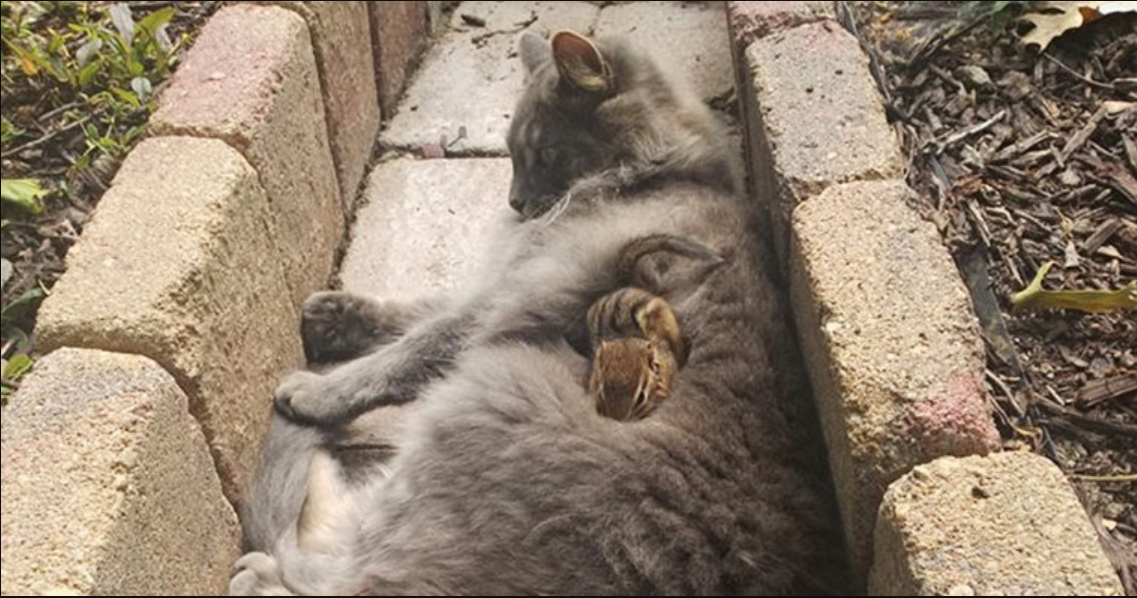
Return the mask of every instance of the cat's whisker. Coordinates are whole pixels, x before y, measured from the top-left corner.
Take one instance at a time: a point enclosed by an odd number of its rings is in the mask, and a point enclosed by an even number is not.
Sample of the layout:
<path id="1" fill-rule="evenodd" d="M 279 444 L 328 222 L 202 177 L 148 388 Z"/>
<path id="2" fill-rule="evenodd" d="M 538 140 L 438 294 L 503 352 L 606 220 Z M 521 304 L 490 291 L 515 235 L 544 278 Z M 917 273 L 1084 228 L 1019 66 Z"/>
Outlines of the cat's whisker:
<path id="1" fill-rule="evenodd" d="M 572 192 L 570 191 L 563 195 L 542 218 L 542 225 L 547 227 L 552 225 L 567 209 L 572 200 Z"/>

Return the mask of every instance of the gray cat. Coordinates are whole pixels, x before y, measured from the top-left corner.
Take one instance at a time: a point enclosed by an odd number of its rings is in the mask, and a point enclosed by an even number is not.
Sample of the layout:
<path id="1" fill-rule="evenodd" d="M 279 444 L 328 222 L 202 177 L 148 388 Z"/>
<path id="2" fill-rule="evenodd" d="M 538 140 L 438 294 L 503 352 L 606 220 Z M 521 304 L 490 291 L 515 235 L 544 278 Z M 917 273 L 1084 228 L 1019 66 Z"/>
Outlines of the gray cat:
<path id="1" fill-rule="evenodd" d="M 668 83 L 651 60 L 618 42 L 560 32 L 549 42 L 527 33 L 519 47 L 529 77 L 508 137 L 515 170 L 510 202 L 523 218 L 504 229 L 477 286 L 459 299 L 396 307 L 337 293 L 318 294 L 306 307 L 305 339 L 310 355 L 361 356 L 327 374 L 296 373 L 282 384 L 262 470 L 242 516 L 250 552 L 238 562 L 232 594 L 765 594 L 841 592 L 841 542 L 824 475 L 792 335 L 772 283 L 770 256 L 755 235 L 753 206 L 741 197 L 723 130 L 702 102 Z M 601 417 L 581 384 L 588 361 L 570 346 L 592 301 L 630 283 L 665 297 L 681 318 L 693 350 L 668 402 L 641 422 L 623 423 Z M 412 400 L 421 402 L 396 443 L 393 459 L 353 483 L 325 448 L 345 422 L 374 406 Z M 708 270 L 708 254 L 726 261 Z"/>

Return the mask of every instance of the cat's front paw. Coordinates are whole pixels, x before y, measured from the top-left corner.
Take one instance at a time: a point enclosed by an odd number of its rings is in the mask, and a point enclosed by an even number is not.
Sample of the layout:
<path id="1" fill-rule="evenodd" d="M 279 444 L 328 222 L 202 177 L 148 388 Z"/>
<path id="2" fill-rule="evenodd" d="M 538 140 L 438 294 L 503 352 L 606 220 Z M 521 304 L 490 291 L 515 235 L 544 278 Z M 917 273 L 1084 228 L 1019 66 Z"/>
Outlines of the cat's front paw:
<path id="1" fill-rule="evenodd" d="M 279 413 L 294 421 L 319 425 L 330 425 L 343 422 L 350 418 L 348 405 L 332 387 L 327 376 L 301 370 L 288 375 L 277 388 L 274 398 L 274 406 Z"/>
<path id="2" fill-rule="evenodd" d="M 264 552 L 251 552 L 244 555 L 235 563 L 233 572 L 230 579 L 228 596 L 287 596 L 295 594 L 287 589 L 283 582 L 278 561 Z"/>
<path id="3" fill-rule="evenodd" d="M 397 331 L 386 329 L 381 320 L 381 306 L 371 299 L 341 291 L 324 291 L 311 294 L 303 305 L 301 335 L 306 358 L 311 365 L 343 361 L 363 355 L 379 345 L 390 341 Z"/>

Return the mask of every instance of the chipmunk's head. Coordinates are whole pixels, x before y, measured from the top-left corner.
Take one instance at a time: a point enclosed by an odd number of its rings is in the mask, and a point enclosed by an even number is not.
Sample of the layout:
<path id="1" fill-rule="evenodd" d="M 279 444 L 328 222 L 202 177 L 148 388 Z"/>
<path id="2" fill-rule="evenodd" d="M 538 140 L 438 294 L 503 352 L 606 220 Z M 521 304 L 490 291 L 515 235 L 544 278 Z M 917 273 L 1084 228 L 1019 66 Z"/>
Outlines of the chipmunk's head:
<path id="1" fill-rule="evenodd" d="M 638 420 L 647 416 L 668 396 L 671 380 L 676 368 L 675 358 L 665 344 L 638 338 L 624 338 L 600 343 L 595 353 L 589 383 L 589 390 L 597 399 L 597 410 L 603 416 L 622 421 Z"/>

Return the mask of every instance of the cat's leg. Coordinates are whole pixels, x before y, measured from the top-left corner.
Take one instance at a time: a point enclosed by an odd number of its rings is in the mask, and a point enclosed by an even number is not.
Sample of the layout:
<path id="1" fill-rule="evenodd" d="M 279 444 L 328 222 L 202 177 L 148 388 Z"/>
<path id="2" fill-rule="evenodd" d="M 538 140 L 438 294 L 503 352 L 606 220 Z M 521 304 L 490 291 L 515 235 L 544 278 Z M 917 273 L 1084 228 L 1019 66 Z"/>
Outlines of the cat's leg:
<path id="1" fill-rule="evenodd" d="M 324 291 L 312 294 L 303 304 L 301 332 L 306 359 L 311 364 L 324 364 L 344 361 L 356 358 L 394 341 L 416 323 L 443 309 L 444 301 L 440 296 L 410 302 L 382 301 L 343 291 Z"/>
<path id="2" fill-rule="evenodd" d="M 322 426 L 330 426 L 345 422 L 377 406 L 414 400 L 423 387 L 449 370 L 458 354 L 469 345 L 507 341 L 537 342 L 560 339 L 596 298 L 630 281 L 648 286 L 650 291 L 663 295 L 667 289 L 649 288 L 668 284 L 669 273 L 675 266 L 674 259 L 692 261 L 715 267 L 724 262 L 723 256 L 708 246 L 680 236 L 661 234 L 634 239 L 600 259 L 608 266 L 598 269 L 608 273 L 594 280 L 572 281 L 560 285 L 558 290 L 542 288 L 525 295 L 525 302 L 507 307 L 478 320 L 470 309 L 449 310 L 417 324 L 395 342 L 324 374 L 302 371 L 289 375 L 276 390 L 275 405 L 279 412 L 292 419 Z M 470 339 L 476 328 L 480 329 L 475 339 Z"/>
<path id="3" fill-rule="evenodd" d="M 291 533 L 300 515 L 308 493 L 310 468 L 313 457 L 325 446 L 326 434 L 322 430 L 299 425 L 277 414 L 273 414 L 262 455 L 260 466 L 241 508 L 240 516 L 245 550 L 269 552 Z"/>
<path id="4" fill-rule="evenodd" d="M 457 355 L 465 348 L 475 325 L 475 319 L 471 313 L 459 310 L 444 312 L 413 326 L 393 343 L 339 367 L 323 375 L 301 370 L 288 376 L 277 389 L 275 403 L 277 410 L 291 419 L 321 426 L 333 426 L 347 421 L 377 406 L 412 401 L 425 385 L 448 371 Z"/>
<path id="5" fill-rule="evenodd" d="M 727 257 L 711 247 L 689 238 L 668 234 L 657 234 L 636 239 L 623 246 L 617 261 L 617 273 L 627 283 L 661 296 L 685 287 L 689 288 L 700 285 L 710 273 L 727 262 Z"/>
<path id="6" fill-rule="evenodd" d="M 266 441 L 262 463 L 249 495 L 242 505 L 241 517 L 246 553 L 236 562 L 230 582 L 230 595 L 318 595 L 342 574 L 347 557 L 355 543 L 357 491 L 349 486 L 344 470 L 326 447 L 326 434 L 318 429 L 301 426 L 275 414 Z"/>

